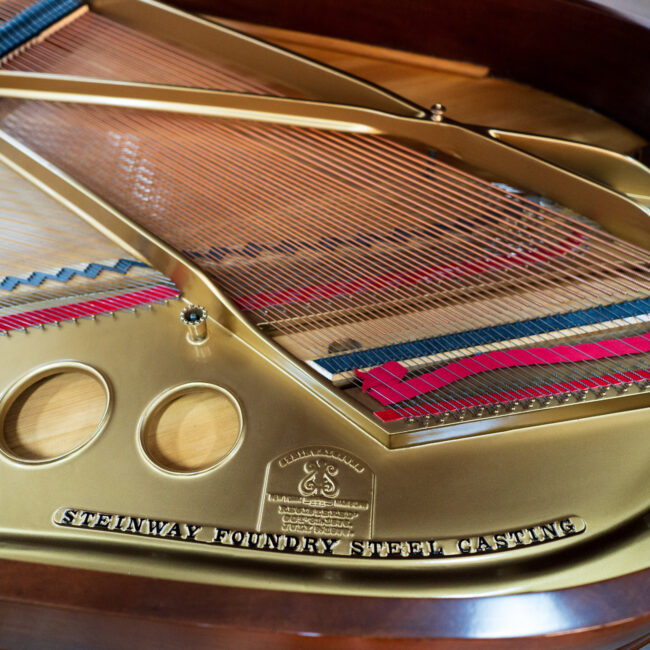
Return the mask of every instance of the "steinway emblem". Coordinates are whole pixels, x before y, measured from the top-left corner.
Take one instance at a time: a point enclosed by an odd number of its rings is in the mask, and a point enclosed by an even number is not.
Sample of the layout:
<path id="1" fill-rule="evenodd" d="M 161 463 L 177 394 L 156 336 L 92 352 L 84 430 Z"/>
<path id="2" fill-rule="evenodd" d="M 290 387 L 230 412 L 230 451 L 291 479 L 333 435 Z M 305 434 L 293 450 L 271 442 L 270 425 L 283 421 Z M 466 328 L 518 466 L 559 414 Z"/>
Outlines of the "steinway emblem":
<path id="1" fill-rule="evenodd" d="M 374 488 L 374 475 L 367 465 L 346 451 L 337 448 L 313 446 L 293 450 L 276 458 L 268 464 L 257 529 L 285 534 L 325 536 L 342 539 L 363 538 L 372 536 Z"/>
<path id="2" fill-rule="evenodd" d="M 336 498 L 340 494 L 340 489 L 333 479 L 339 472 L 338 467 L 334 464 L 319 459 L 311 461 L 304 462 L 303 468 L 306 474 L 301 480 L 298 486 L 299 493 L 304 497 L 309 497 L 320 496 L 332 499 Z"/>

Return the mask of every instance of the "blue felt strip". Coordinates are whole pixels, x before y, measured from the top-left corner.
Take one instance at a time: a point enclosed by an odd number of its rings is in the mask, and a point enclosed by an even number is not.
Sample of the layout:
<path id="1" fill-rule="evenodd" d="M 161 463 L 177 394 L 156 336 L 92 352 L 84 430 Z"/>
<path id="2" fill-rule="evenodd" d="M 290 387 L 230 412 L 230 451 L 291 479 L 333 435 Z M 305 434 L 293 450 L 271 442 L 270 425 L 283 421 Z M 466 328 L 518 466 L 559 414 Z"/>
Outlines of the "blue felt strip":
<path id="1" fill-rule="evenodd" d="M 603 306 L 484 328 L 359 351 L 316 360 L 315 363 L 332 374 L 336 374 L 354 369 L 375 366 L 393 360 L 400 360 L 425 357 L 439 353 L 550 332 L 558 330 L 595 324 L 601 322 L 646 314 L 650 312 L 650 298 L 646 298 Z"/>

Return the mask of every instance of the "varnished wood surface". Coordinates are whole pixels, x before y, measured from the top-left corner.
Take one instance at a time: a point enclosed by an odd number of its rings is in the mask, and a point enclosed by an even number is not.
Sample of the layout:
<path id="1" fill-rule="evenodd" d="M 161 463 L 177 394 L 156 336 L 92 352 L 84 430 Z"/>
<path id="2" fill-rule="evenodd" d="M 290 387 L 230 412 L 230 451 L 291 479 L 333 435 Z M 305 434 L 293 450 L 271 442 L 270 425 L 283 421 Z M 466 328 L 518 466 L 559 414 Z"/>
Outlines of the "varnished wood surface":
<path id="1" fill-rule="evenodd" d="M 100 383 L 93 377 L 83 372 L 74 371 L 57 374 L 43 379 L 27 388 L 19 395 L 10 408 L 4 423 L 4 442 L 13 455 L 26 460 L 42 460 L 56 457 L 74 449 L 92 436 L 101 422 L 107 403 L 108 397 Z"/>
<path id="2" fill-rule="evenodd" d="M 144 647 L 162 650 L 185 647 L 194 650 L 221 648 L 312 649 L 350 648 L 355 649 L 426 649 L 538 650 L 640 648 L 650 632 L 650 614 L 642 595 L 650 593 L 650 570 L 593 585 L 539 594 L 467 599 L 408 599 L 346 597 L 209 586 L 7 561 L 0 563 L 0 646 L 7 648 L 56 650 L 137 648 Z"/>
<path id="3" fill-rule="evenodd" d="M 229 398 L 212 390 L 204 390 L 190 392 L 179 397 L 155 412 L 145 427 L 143 444 L 150 456 L 160 467 L 171 471 L 186 472 L 199 471 L 213 466 L 227 455 L 236 443 L 241 426 L 240 416 Z"/>

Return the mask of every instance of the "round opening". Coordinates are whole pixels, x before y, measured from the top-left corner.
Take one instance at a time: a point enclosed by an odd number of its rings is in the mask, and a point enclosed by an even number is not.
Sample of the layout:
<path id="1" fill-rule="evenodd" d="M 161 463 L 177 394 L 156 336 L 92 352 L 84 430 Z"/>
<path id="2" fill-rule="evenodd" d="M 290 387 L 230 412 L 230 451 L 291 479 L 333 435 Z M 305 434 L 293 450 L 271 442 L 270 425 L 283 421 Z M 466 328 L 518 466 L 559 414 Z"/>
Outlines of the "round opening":
<path id="1" fill-rule="evenodd" d="M 84 366 L 65 366 L 40 370 L 19 381 L 5 394 L 0 411 L 0 419 L 2 434 L 2 446 L 5 453 L 17 460 L 31 462 L 44 462 L 62 457 L 81 447 L 97 434 L 107 417 L 109 401 L 108 387 L 104 379 L 93 370 Z"/>
<path id="2" fill-rule="evenodd" d="M 213 467 L 226 457 L 236 446 L 240 436 L 242 426 L 241 413 L 233 397 L 221 388 L 207 384 L 192 384 L 175 388 L 156 399 L 146 412 L 141 427 L 141 444 L 148 458 L 161 469 L 172 472 L 191 473 L 199 472 Z"/>

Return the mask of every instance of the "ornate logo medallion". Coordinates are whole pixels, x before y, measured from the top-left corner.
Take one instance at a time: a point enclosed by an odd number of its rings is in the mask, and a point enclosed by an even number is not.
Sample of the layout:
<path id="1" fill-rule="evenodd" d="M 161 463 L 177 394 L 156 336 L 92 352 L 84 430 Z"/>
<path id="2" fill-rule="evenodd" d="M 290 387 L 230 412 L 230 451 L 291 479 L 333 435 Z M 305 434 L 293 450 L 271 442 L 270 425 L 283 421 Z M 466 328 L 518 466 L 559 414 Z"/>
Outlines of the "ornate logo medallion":
<path id="1" fill-rule="evenodd" d="M 287 534 L 326 536 L 347 539 L 358 537 L 364 538 L 372 536 L 374 484 L 374 475 L 366 464 L 347 452 L 337 448 L 316 446 L 297 449 L 277 457 L 268 464 L 257 530 L 272 531 Z"/>

